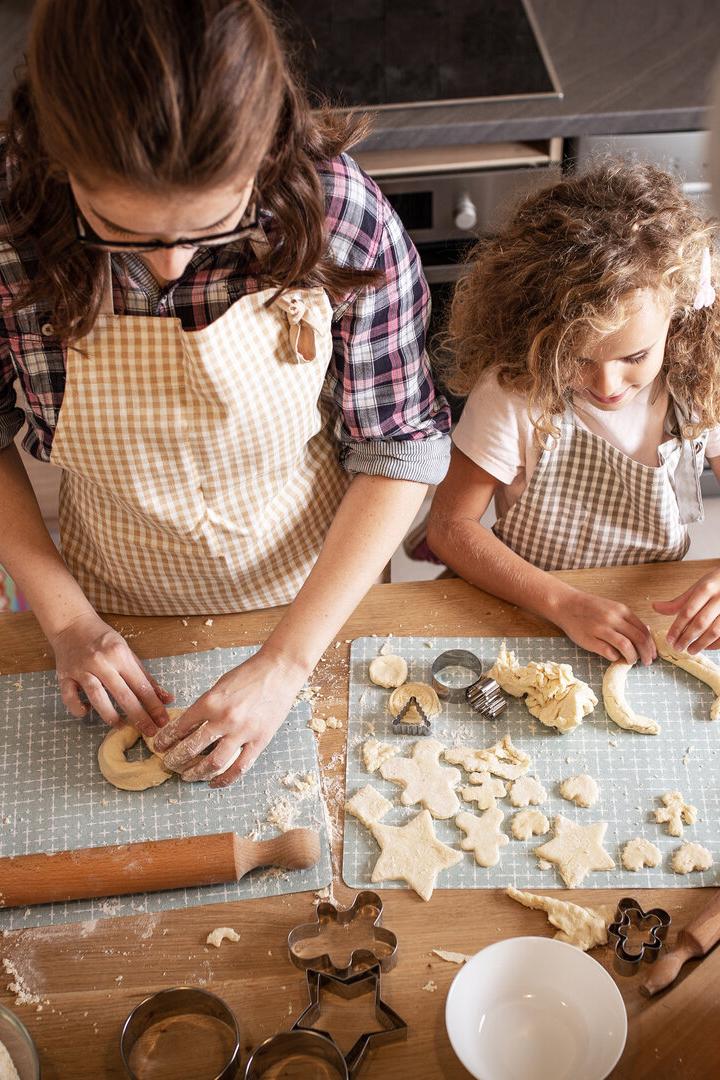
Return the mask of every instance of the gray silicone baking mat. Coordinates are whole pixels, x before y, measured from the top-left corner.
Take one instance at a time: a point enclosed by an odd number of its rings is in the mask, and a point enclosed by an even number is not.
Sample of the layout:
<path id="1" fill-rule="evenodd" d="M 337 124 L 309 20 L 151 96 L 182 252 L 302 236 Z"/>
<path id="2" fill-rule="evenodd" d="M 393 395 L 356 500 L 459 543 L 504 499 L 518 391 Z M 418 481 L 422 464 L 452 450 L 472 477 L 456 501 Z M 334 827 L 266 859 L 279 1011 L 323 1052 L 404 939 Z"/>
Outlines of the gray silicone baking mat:
<path id="1" fill-rule="evenodd" d="M 589 873 L 582 887 L 685 887 L 717 884 L 720 859 L 720 722 L 709 721 L 713 691 L 687 673 L 658 659 L 649 669 L 638 665 L 629 672 L 627 695 L 635 711 L 655 718 L 662 728 L 658 736 L 646 736 L 624 731 L 607 718 L 602 706 L 601 683 L 607 661 L 580 649 L 565 637 L 504 639 L 523 665 L 531 660 L 569 662 L 577 676 L 590 684 L 598 697 L 599 706 L 572 733 L 561 735 L 535 721 L 522 700 L 510 697 L 507 708 L 497 721 L 482 720 L 464 703 L 443 705 L 441 715 L 432 718 L 432 735 L 445 745 L 489 746 L 506 733 L 531 757 L 530 775 L 536 775 L 548 791 L 548 799 L 540 808 L 550 820 L 558 813 L 580 823 L 608 821 L 604 844 L 617 865 L 614 871 Z M 448 648 L 468 649 L 480 657 L 486 670 L 493 663 L 503 639 L 471 637 L 367 637 L 354 640 L 351 651 L 347 770 L 347 798 L 369 783 L 395 804 L 382 822 L 398 826 L 422 809 L 399 804 L 401 787 L 365 770 L 360 749 L 368 737 L 399 745 L 401 754 L 409 755 L 416 738 L 393 734 L 386 704 L 390 691 L 374 686 L 368 679 L 368 664 L 388 641 L 387 650 L 407 658 L 410 681 L 429 681 L 433 658 Z M 511 838 L 509 823 L 515 810 L 506 798 L 497 803 L 506 815 L 501 827 L 510 838 L 494 868 L 478 867 L 470 851 L 459 864 L 439 874 L 436 888 L 506 887 L 563 888 L 555 866 L 542 870 L 531 850 L 551 838 L 551 833 L 522 842 Z M 371 887 L 371 873 L 380 851 L 370 832 L 350 814 L 345 814 L 343 876 L 349 887 Z M 684 828 L 683 838 L 670 837 L 650 812 L 660 804 L 658 795 L 677 789 L 698 809 L 698 824 Z M 711 850 L 716 864 L 708 871 L 679 876 L 670 869 L 669 854 L 685 840 L 698 842 Z M 641 834 L 651 840 L 664 855 L 661 866 L 634 873 L 621 868 L 620 851 L 626 841 Z M 556 790 L 562 778 L 587 771 L 600 785 L 600 799 L 592 809 L 582 809 L 562 798 Z M 451 819 L 434 822 L 436 836 L 457 849 L 464 834 Z M 461 809 L 477 813 L 475 804 L 461 801 Z M 400 882 L 387 882 L 382 887 L 406 887 Z M 469 781 L 461 769 L 463 785 Z"/>
<path id="2" fill-rule="evenodd" d="M 0 911 L 0 928 L 9 929 L 114 916 L 157 912 L 168 909 L 318 889 L 332 882 L 330 854 L 319 789 L 318 764 L 315 735 L 307 727 L 311 707 L 300 700 L 247 776 L 225 789 L 213 790 L 205 783 L 186 783 L 173 776 L 164 785 L 141 792 L 121 791 L 105 781 L 97 766 L 97 749 L 108 729 L 94 714 L 83 722 L 69 717 L 59 695 L 54 671 L 14 674 L 0 678 L 0 856 L 232 831 L 265 840 L 279 831 L 265 820 L 269 809 L 281 799 L 291 807 L 292 825 L 312 826 L 322 830 L 322 856 L 318 865 L 306 871 L 281 872 L 270 868 L 250 872 L 240 882 L 102 900 L 91 900 Z M 148 660 L 147 666 L 163 685 L 174 692 L 177 706 L 189 705 L 220 676 L 256 651 L 252 648 L 227 648 Z M 288 774 L 313 774 L 317 783 L 310 793 L 300 797 L 281 783 Z M 142 750 L 135 746 L 127 756 L 141 756 Z"/>

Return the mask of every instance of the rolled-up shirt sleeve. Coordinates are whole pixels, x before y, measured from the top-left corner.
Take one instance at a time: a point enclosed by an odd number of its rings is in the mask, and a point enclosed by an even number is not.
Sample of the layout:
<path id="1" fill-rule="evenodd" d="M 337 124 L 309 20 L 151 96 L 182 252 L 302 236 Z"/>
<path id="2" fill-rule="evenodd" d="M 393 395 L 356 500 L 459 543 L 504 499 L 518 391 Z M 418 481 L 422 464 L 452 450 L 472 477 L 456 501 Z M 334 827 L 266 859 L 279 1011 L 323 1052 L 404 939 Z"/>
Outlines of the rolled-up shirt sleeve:
<path id="1" fill-rule="evenodd" d="M 448 468 L 450 449 L 450 413 L 446 401 L 436 393 L 425 348 L 431 301 L 418 254 L 394 211 L 370 179 L 346 156 L 342 160 L 349 168 L 343 178 L 342 210 L 330 243 L 338 262 L 351 247 L 355 266 L 359 250 L 368 256 L 362 267 L 380 270 L 385 277 L 377 284 L 360 290 L 337 308 L 333 325 L 334 351 L 327 386 L 339 410 L 338 430 L 341 463 L 347 471 L 434 484 L 441 482 Z M 328 206 L 332 217 L 333 199 Z"/>
<path id="2" fill-rule="evenodd" d="M 22 428 L 25 418 L 23 410 L 17 407 L 14 386 L 16 373 L 11 358 L 9 349 L 0 336 L 0 451 L 12 443 L 18 431 Z"/>

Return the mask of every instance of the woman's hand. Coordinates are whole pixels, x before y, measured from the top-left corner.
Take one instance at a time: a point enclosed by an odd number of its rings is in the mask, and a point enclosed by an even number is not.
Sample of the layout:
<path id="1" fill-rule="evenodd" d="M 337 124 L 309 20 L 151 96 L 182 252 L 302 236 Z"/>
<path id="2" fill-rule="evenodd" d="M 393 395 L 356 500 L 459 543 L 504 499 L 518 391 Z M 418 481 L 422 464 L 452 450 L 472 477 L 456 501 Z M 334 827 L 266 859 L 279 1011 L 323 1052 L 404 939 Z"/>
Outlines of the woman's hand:
<path id="1" fill-rule="evenodd" d="M 308 670 L 262 649 L 238 667 L 226 673 L 179 718 L 170 722 L 156 739 L 155 748 L 163 753 L 170 747 L 164 758 L 169 767 L 182 773 L 184 781 L 211 780 L 211 787 L 226 787 L 250 768 L 287 716 L 308 674 Z M 198 757 L 212 743 L 217 743 L 207 755 Z"/>
<path id="2" fill-rule="evenodd" d="M 63 702 L 73 716 L 81 718 L 93 707 L 107 724 L 131 723 L 143 734 L 153 737 L 168 720 L 165 705 L 173 699 L 173 695 L 161 687 L 147 671 L 121 635 L 92 611 L 76 618 L 49 640 L 55 655 L 56 667 Z M 91 705 L 82 702 L 79 695 L 82 689 Z M 122 711 L 122 716 L 113 705 L 110 694 Z"/>
<path id="3" fill-rule="evenodd" d="M 576 644 L 611 661 L 623 660 L 632 664 L 640 658 L 644 665 L 650 664 L 656 656 L 656 648 L 649 629 L 627 605 L 573 588 L 572 593 L 563 597 L 561 612 L 549 616 Z"/>
<path id="4" fill-rule="evenodd" d="M 720 647 L 720 570 L 715 570 L 705 575 L 683 593 L 671 600 L 653 602 L 653 609 L 664 615 L 674 615 L 675 619 L 666 634 L 667 640 L 671 647 L 679 651 L 684 651 L 695 654 L 705 649 L 715 649 Z"/>

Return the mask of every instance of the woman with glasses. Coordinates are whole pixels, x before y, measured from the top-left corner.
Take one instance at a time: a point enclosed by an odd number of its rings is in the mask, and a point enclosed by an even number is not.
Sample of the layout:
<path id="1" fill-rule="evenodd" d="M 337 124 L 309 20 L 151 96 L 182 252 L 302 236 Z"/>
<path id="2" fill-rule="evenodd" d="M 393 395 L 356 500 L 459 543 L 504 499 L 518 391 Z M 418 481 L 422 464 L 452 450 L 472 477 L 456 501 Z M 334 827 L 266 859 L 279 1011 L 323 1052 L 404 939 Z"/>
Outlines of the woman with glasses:
<path id="1" fill-rule="evenodd" d="M 343 151 L 364 132 L 358 120 L 326 112 L 310 113 L 304 94 L 289 74 L 273 24 L 258 0 L 124 0 L 38 0 L 30 36 L 27 72 L 16 88 L 0 155 L 0 480 L 3 512 L 0 560 L 25 593 L 53 649 L 63 700 L 73 716 L 86 714 L 81 692 L 108 724 L 124 716 L 156 741 L 183 776 L 225 786 L 249 768 L 277 729 L 324 649 L 388 561 L 421 503 L 427 484 L 440 481 L 447 466 L 449 415 L 433 388 L 423 347 L 429 300 L 416 252 L 378 188 Z M 159 686 L 98 611 L 145 615 L 233 612 L 290 604 L 257 655 L 226 674 L 176 721 L 166 724 L 170 688 Z M 13 440 L 26 418 L 25 450 L 62 468 L 60 515 L 62 559 L 49 538 Z M 20 410 L 14 388 L 16 378 L 25 396 Z"/>

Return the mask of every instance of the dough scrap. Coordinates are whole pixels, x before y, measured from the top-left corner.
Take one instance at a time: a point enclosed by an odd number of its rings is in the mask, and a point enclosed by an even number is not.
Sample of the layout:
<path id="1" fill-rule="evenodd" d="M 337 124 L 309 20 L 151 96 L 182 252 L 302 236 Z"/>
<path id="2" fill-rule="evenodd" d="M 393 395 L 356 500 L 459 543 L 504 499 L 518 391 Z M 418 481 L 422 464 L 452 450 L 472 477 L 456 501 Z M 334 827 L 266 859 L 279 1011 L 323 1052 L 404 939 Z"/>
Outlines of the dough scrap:
<path id="1" fill-rule="evenodd" d="M 206 939 L 206 944 L 219 948 L 224 940 L 229 940 L 233 942 L 240 942 L 240 936 L 233 928 L 227 927 L 218 927 L 209 933 Z"/>
<path id="2" fill-rule="evenodd" d="M 548 832 L 550 826 L 547 817 L 538 809 L 525 809 L 515 814 L 511 820 L 511 832 L 515 839 L 526 840 L 535 835 L 542 835 Z"/>
<path id="3" fill-rule="evenodd" d="M 428 810 L 422 810 L 406 824 L 399 827 L 374 822 L 369 829 L 382 850 L 372 872 L 371 879 L 373 883 L 391 880 L 403 880 L 427 902 L 431 897 L 439 872 L 455 865 L 463 859 L 463 853 L 441 842 L 434 833 L 433 820 Z"/>
<path id="4" fill-rule="evenodd" d="M 664 634 L 657 631 L 652 631 L 658 653 L 664 660 L 681 668 L 709 686 L 717 696 L 710 709 L 710 720 L 717 720 L 720 716 L 720 667 L 702 654 L 693 656 L 686 652 L 678 652 L 669 645 Z"/>
<path id="5" fill-rule="evenodd" d="M 686 842 L 672 852 L 671 865 L 674 872 L 678 874 L 685 874 L 708 869 L 713 866 L 714 860 L 712 854 L 703 846 L 697 843 Z"/>
<path id="6" fill-rule="evenodd" d="M 447 962 L 460 965 L 464 964 L 467 960 L 471 959 L 471 955 L 461 953 L 447 950 L 437 949 L 432 949 L 432 953 L 436 955 L 441 959 Z"/>
<path id="7" fill-rule="evenodd" d="M 588 774 L 580 774 L 564 779 L 559 786 L 559 794 L 568 801 L 573 802 L 579 807 L 590 808 L 599 800 L 599 788 L 597 782 Z"/>
<path id="8" fill-rule="evenodd" d="M 685 802 L 684 797 L 679 791 L 671 791 L 661 795 L 664 806 L 654 810 L 656 823 L 667 823 L 667 831 L 671 836 L 679 837 L 683 836 L 683 822 L 687 825 L 694 825 L 697 820 L 697 808 Z"/>
<path id="9" fill-rule="evenodd" d="M 398 746 L 379 742 L 374 736 L 365 741 L 362 747 L 362 752 L 363 762 L 366 770 L 372 773 L 376 772 L 383 762 L 397 753 Z"/>
<path id="10" fill-rule="evenodd" d="M 439 758 L 444 748 L 440 742 L 432 738 L 424 737 L 415 742 L 411 758 L 392 757 L 381 764 L 379 770 L 382 778 L 404 786 L 400 798 L 403 805 L 409 806 L 419 803 L 436 818 L 449 818 L 458 811 L 460 804 L 454 789 L 461 781 L 460 770 L 439 764 Z"/>
<path id="11" fill-rule="evenodd" d="M 553 820 L 554 838 L 533 850 L 538 858 L 554 863 L 568 888 L 573 888 L 580 885 L 589 872 L 614 869 L 615 863 L 603 846 L 603 840 L 607 827 L 607 822 L 599 822 L 584 826 L 577 824 L 559 815 Z"/>
<path id="12" fill-rule="evenodd" d="M 654 719 L 637 714 L 626 701 L 625 690 L 627 677 L 632 665 L 622 661 L 617 661 L 610 664 L 603 675 L 602 691 L 604 707 L 607 715 L 614 723 L 624 729 L 647 735 L 657 735 L 661 728 Z"/>
<path id="13" fill-rule="evenodd" d="M 659 849 L 647 839 L 642 837 L 635 837 L 627 842 L 624 846 L 621 855 L 622 866 L 627 870 L 637 872 L 647 866 L 653 868 L 658 866 L 662 860 L 662 855 Z"/>
<path id="14" fill-rule="evenodd" d="M 467 834 L 460 843 L 463 850 L 473 851 L 476 862 L 483 867 L 490 867 L 496 865 L 500 858 L 500 848 L 509 843 L 509 838 L 499 830 L 505 815 L 498 807 L 492 807 L 478 816 L 464 810 L 455 817 L 455 824 Z"/>
<path id="15" fill-rule="evenodd" d="M 556 728 L 562 734 L 570 732 L 581 723 L 583 718 L 591 712 L 597 704 L 597 698 L 589 685 L 575 676 L 570 665 L 557 663 L 553 661 L 541 662 L 531 661 L 524 667 L 519 664 L 513 651 L 508 651 L 503 641 L 496 662 L 487 674 L 496 680 L 503 690 L 516 697 L 525 696 L 525 703 L 530 713 L 538 718 L 544 725 Z"/>
<path id="16" fill-rule="evenodd" d="M 585 951 L 608 942 L 607 927 L 614 918 L 615 909 L 614 905 L 603 905 L 598 908 L 586 907 L 555 898 L 522 891 L 510 886 L 505 890 L 509 897 L 528 908 L 546 911 L 549 922 L 559 930 L 553 937 Z"/>
<path id="17" fill-rule="evenodd" d="M 399 714 L 411 697 L 415 697 L 425 714 L 429 718 L 440 713 L 441 709 L 441 703 L 433 687 L 427 683 L 417 682 L 407 682 L 395 689 L 389 697 L 387 705 L 387 710 L 393 717 Z M 414 706 L 408 710 L 403 719 L 407 723 L 419 722 L 421 718 Z"/>
<path id="18" fill-rule="evenodd" d="M 511 805 L 515 807 L 524 807 L 543 803 L 547 798 L 547 791 L 537 778 L 525 775 L 521 777 L 512 784 L 509 797 Z"/>
<path id="19" fill-rule="evenodd" d="M 473 773 L 470 779 L 474 776 L 479 778 L 478 782 L 466 786 L 461 789 L 462 798 L 469 802 L 476 801 L 478 809 L 483 810 L 489 809 L 496 805 L 496 799 L 505 797 L 507 793 L 506 785 L 503 781 L 492 776 L 488 773 Z"/>
<path id="20" fill-rule="evenodd" d="M 370 662 L 368 673 L 371 682 L 381 687 L 390 689 L 398 687 L 407 680 L 408 672 L 407 660 L 398 655 L 382 653 Z"/>
<path id="21" fill-rule="evenodd" d="M 506 734 L 502 739 L 486 749 L 473 749 L 466 747 L 455 747 L 445 750 L 444 755 L 445 760 L 454 765 L 459 764 L 469 773 L 489 772 L 506 780 L 514 780 L 528 772 L 530 765 L 530 756 L 512 744 L 510 735 Z M 470 775 L 471 783 L 478 783 L 478 777 Z"/>
<path id="22" fill-rule="evenodd" d="M 387 799 L 371 785 L 367 785 L 360 789 L 346 802 L 345 809 L 359 820 L 369 829 L 371 825 L 380 820 L 392 807 L 392 803 Z"/>
<path id="23" fill-rule="evenodd" d="M 133 725 L 123 724 L 110 730 L 98 748 L 98 762 L 100 770 L 105 779 L 118 788 L 130 791 L 140 791 L 161 785 L 172 776 L 172 771 L 164 765 L 162 756 L 153 752 L 151 757 L 136 761 L 127 760 L 125 753 L 140 740 L 140 733 Z"/>

